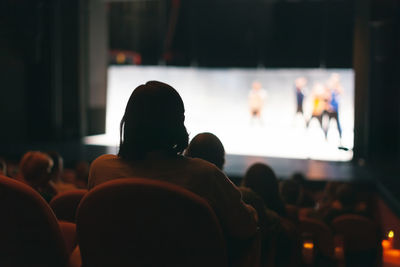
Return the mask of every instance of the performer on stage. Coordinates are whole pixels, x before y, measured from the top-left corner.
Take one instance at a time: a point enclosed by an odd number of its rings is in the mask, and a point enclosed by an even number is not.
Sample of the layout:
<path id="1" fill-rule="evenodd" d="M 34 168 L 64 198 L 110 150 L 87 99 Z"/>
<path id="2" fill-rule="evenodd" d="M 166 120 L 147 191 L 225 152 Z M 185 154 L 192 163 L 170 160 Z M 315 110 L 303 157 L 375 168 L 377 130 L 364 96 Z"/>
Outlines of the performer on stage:
<path id="1" fill-rule="evenodd" d="M 311 118 L 307 121 L 306 125 L 308 129 L 308 127 L 313 118 L 316 118 L 319 122 L 320 126 L 324 133 L 326 138 L 326 136 L 325 129 L 323 125 L 323 116 L 325 115 L 329 101 L 328 96 L 323 84 L 319 83 L 315 83 L 313 87 L 312 93 L 313 97 L 313 105 Z"/>
<path id="2" fill-rule="evenodd" d="M 304 90 L 307 83 L 307 79 L 304 77 L 300 77 L 295 80 L 295 88 L 297 105 L 296 114 L 299 113 L 304 116 L 303 107 L 303 102 L 305 94 Z"/>
<path id="3" fill-rule="evenodd" d="M 328 82 L 328 86 L 330 90 L 330 99 L 327 113 L 329 118 L 326 130 L 326 136 L 329 129 L 329 127 L 331 119 L 335 119 L 336 121 L 337 127 L 339 134 L 340 140 L 342 137 L 342 131 L 339 119 L 339 96 L 342 94 L 343 90 L 340 80 L 340 75 L 337 73 L 333 73 L 329 79 Z"/>
<path id="4" fill-rule="evenodd" d="M 262 124 L 262 120 L 261 118 L 262 112 L 267 94 L 266 90 L 262 88 L 262 86 L 260 82 L 256 81 L 252 83 L 252 89 L 250 90 L 248 98 L 249 102 L 249 107 L 252 120 L 253 118 L 258 119 Z"/>

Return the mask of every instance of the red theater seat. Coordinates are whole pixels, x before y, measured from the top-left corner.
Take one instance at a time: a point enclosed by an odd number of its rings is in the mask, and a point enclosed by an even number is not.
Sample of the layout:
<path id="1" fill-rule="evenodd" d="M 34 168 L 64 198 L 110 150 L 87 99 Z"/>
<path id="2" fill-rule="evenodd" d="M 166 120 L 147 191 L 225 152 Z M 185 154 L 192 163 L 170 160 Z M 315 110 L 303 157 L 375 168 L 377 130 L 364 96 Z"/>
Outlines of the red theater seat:
<path id="1" fill-rule="evenodd" d="M 308 218 L 300 218 L 299 227 L 300 232 L 303 237 L 310 237 L 312 240 L 314 245 L 314 249 L 317 255 L 320 253 L 324 256 L 333 260 L 334 258 L 334 240 L 332 230 L 323 222 L 316 219 Z"/>
<path id="2" fill-rule="evenodd" d="M 76 228 L 76 224 L 74 223 L 63 221 L 59 221 L 59 223 L 63 236 L 66 246 L 68 254 L 70 255 L 76 247 L 77 245 Z"/>
<path id="3" fill-rule="evenodd" d="M 285 218 L 280 218 L 280 223 L 282 227 L 282 234 L 277 237 L 278 239 L 271 239 L 270 242 L 271 242 L 268 246 L 268 252 L 263 251 L 266 255 L 266 259 L 263 260 L 264 264 L 262 265 L 266 267 L 275 266 L 287 266 L 294 267 L 301 266 L 301 259 L 300 238 L 298 230 L 295 224 L 289 220 Z M 279 240 L 281 237 L 284 240 Z"/>
<path id="4" fill-rule="evenodd" d="M 379 230 L 377 225 L 371 220 L 362 216 L 350 214 L 346 214 L 338 217 L 333 220 L 332 225 L 335 235 L 340 236 L 343 240 L 343 245 L 345 253 L 346 266 L 380 266 L 382 252 L 381 250 Z"/>
<path id="5" fill-rule="evenodd" d="M 4 176 L 0 176 L 0 211 L 1 215 L 0 226 L 0 266 L 39 266 L 44 267 L 67 266 L 68 262 L 68 254 L 59 224 L 53 212 L 44 199 L 35 191 L 30 187 L 20 182 Z"/>
<path id="6" fill-rule="evenodd" d="M 83 198 L 77 212 L 77 231 L 83 265 L 87 267 L 94 266 L 227 266 L 226 246 L 219 223 L 213 211 L 206 201 L 200 197 L 187 190 L 172 184 L 148 179 L 132 178 L 109 181 L 96 187 Z"/>
<path id="7" fill-rule="evenodd" d="M 61 193 L 57 195 L 51 200 L 49 204 L 59 220 L 71 222 L 75 222 L 75 217 L 78 206 L 80 202 L 83 197 L 88 191 L 83 189 L 73 190 Z"/>

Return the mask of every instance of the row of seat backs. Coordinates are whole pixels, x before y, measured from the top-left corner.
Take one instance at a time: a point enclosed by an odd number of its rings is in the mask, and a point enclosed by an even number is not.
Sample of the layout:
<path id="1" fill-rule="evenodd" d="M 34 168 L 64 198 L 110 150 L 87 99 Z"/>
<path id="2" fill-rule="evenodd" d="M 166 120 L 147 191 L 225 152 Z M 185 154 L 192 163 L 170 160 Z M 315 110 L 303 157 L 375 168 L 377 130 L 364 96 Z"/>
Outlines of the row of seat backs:
<path id="1" fill-rule="evenodd" d="M 370 220 L 361 216 L 348 214 L 341 216 L 334 220 L 332 226 L 334 231 L 324 223 L 318 220 L 309 218 L 303 218 L 299 221 L 298 228 L 299 233 L 310 233 L 315 243 L 316 249 L 325 257 L 333 259 L 335 256 L 334 239 L 335 241 L 334 235 L 342 237 L 342 247 L 348 252 L 373 251 L 378 249 L 380 237 L 378 233 L 378 229 L 376 224 Z M 141 182 L 149 182 L 147 179 Z"/>
<path id="2" fill-rule="evenodd" d="M 139 188 L 145 186 L 142 191 L 146 193 L 146 197 L 152 199 L 153 203 L 158 209 L 153 209 L 153 214 L 149 213 L 143 214 L 143 216 L 136 216 L 132 219 L 137 223 L 144 218 L 146 219 L 149 215 L 155 217 L 154 214 L 160 213 L 156 210 L 162 209 L 165 214 L 161 216 L 160 220 L 164 220 L 169 217 L 176 218 L 180 221 L 184 221 L 176 216 L 177 215 L 163 208 L 160 204 L 164 205 L 172 199 L 166 196 L 162 196 L 166 190 L 172 189 L 173 192 L 182 191 L 182 188 L 166 183 L 145 179 L 135 179 L 135 184 L 130 184 L 132 179 L 123 179 L 120 181 L 107 183 L 105 189 L 99 189 L 91 192 L 90 195 L 94 195 L 94 204 L 89 210 L 92 212 L 103 206 L 103 204 L 97 202 L 97 199 L 101 199 L 107 203 L 120 207 L 124 207 L 122 212 L 115 209 L 110 209 L 110 213 L 116 213 L 122 216 L 132 216 L 127 211 L 132 207 L 133 212 L 135 207 L 130 204 L 132 202 L 148 206 L 144 201 L 142 192 L 133 194 Z M 85 190 L 75 190 L 62 193 L 53 198 L 50 204 L 58 219 L 67 220 L 72 222 L 76 222 L 75 214 L 81 199 L 86 195 L 87 191 Z M 261 236 L 259 232 L 255 237 L 241 245 L 240 252 L 230 253 L 228 259 L 232 266 L 258 266 L 261 255 Z M 191 222 L 186 224 L 192 228 L 188 231 L 199 231 L 195 228 L 201 229 L 197 234 L 202 236 L 203 238 L 210 234 L 213 234 L 202 221 L 195 218 L 200 216 L 204 219 L 203 215 L 192 209 L 190 209 L 190 213 L 186 212 L 179 214 L 180 218 L 184 214 L 185 217 L 189 216 L 197 222 Z M 121 229 L 115 227 L 116 222 L 108 222 L 105 220 L 96 218 L 97 223 L 101 220 L 100 230 L 106 229 L 110 229 L 110 231 L 118 231 Z M 117 199 L 114 195 L 123 196 L 120 191 L 123 187 L 126 194 L 135 196 L 135 198 L 125 199 L 122 205 L 116 204 Z M 100 235 L 102 239 L 93 246 L 91 243 L 88 247 L 92 248 L 96 248 L 96 244 L 101 246 L 110 253 L 114 253 L 116 252 L 106 248 L 110 242 L 109 242 L 104 239 L 104 235 Z M 202 204 L 208 204 L 203 199 L 183 189 L 183 192 L 189 193 L 191 198 L 195 197 L 197 202 L 200 198 Z M 155 192 L 156 196 L 163 198 L 162 200 L 153 197 L 151 191 L 154 190 L 154 185 L 156 185 L 159 192 Z M 207 251 L 200 251 L 205 248 L 199 249 L 197 248 L 194 250 L 203 255 L 202 258 L 207 258 Z M 159 229 L 159 227 L 155 227 L 152 229 L 145 229 L 145 231 L 156 235 L 158 239 L 162 235 L 157 235 L 153 229 Z M 139 229 L 143 230 L 143 226 L 134 228 L 132 228 L 132 223 L 128 223 L 129 228 L 125 232 Z M 89 218 L 95 218 L 98 214 L 90 214 L 90 212 L 83 212 L 84 216 L 89 216 Z M 91 255 L 96 249 L 87 252 L 83 251 L 83 258 L 86 255 Z M 178 200 L 178 204 L 168 205 L 177 207 L 186 201 Z M 220 251 L 220 249 L 216 249 L 209 245 L 207 245 L 211 250 Z M 114 188 L 115 184 L 116 183 L 120 184 L 121 188 Z M 165 223 L 163 223 L 163 232 L 166 228 L 168 232 L 172 232 L 165 227 Z M 118 245 L 123 244 L 118 236 Z M 200 261 L 196 261 L 198 266 L 204 263 Z M 206 234 L 201 231 L 203 231 L 199 226 L 205 228 Z M 152 250 L 156 250 L 154 244 L 150 248 Z M 196 238 L 193 234 L 184 236 L 191 236 L 191 238 Z M 147 234 L 146 239 L 151 238 L 150 234 Z M 215 265 L 220 265 L 220 263 L 213 261 Z M 103 190 L 101 194 L 96 192 L 99 190 Z M 90 231 L 95 231 L 93 227 L 90 227 Z M 116 249 L 119 254 L 124 252 Z M 125 236 L 128 240 L 133 237 Z M 161 237 L 166 240 L 170 237 Z M 173 247 L 175 251 L 180 248 Z M 86 202 L 87 197 L 81 202 Z M 149 190 L 149 186 L 153 187 L 153 189 Z M 102 210 L 100 210 L 102 216 L 104 215 Z M 219 240 L 220 236 L 216 236 L 217 240 Z M 122 257 L 118 257 L 123 263 Z M 197 245 L 202 246 L 200 241 Z M 196 215 L 191 214 L 192 210 Z M 180 227 L 180 231 L 185 230 Z M 131 250 L 127 246 L 127 251 Z M 114 259 L 112 264 L 116 264 Z M 116 216 L 110 216 L 111 219 Z M 209 265 L 212 263 L 208 262 L 206 263 Z M 103 225 L 105 222 L 108 226 Z M 212 242 L 214 245 L 218 243 Z M 143 245 L 143 249 L 147 250 Z M 104 263 L 104 259 L 100 261 Z M 80 207 L 79 210 L 84 209 Z M 224 255 L 226 252 L 224 248 Z M 86 204 L 82 204 L 84 207 Z M 199 238 L 196 239 L 201 241 Z M 144 255 L 144 253 L 139 254 Z M 92 199 L 93 197 L 88 198 Z M 155 264 L 159 265 L 160 263 Z"/>
<path id="3" fill-rule="evenodd" d="M 300 233 L 308 235 L 303 239 L 307 239 L 311 237 L 316 253 L 325 258 L 348 263 L 352 261 L 351 266 L 375 266 L 380 261 L 381 251 L 379 230 L 376 224 L 370 219 L 358 215 L 348 214 L 340 216 L 333 220 L 331 228 L 320 220 L 309 218 L 300 218 L 298 225 Z"/>
<path id="4" fill-rule="evenodd" d="M 75 212 L 83 197 L 82 203 L 78 210 L 78 234 L 84 263 L 89 266 L 101 266 L 122 264 L 134 259 L 143 263 L 155 262 L 158 266 L 175 259 L 177 266 L 182 265 L 184 261 L 196 258 L 197 266 L 214 263 L 220 266 L 226 265 L 226 250 L 220 227 L 214 213 L 205 200 L 184 189 L 167 183 L 145 179 L 123 179 L 112 181 L 96 188 L 86 195 L 87 191 L 82 190 L 59 195 L 50 203 L 59 218 L 75 222 Z M 25 262 L 35 263 L 39 266 L 64 266 L 68 255 L 57 220 L 45 201 L 27 185 L 6 177 L 0 177 L 0 207 L 3 214 L 9 215 L 1 223 L 2 240 L 0 246 L 1 259 L 5 266 L 21 265 Z M 355 251 L 373 249 L 379 239 L 375 223 L 365 218 L 354 215 L 344 215 L 334 221 L 333 226 L 336 234 L 343 234 L 346 250 Z M 318 249 L 327 256 L 331 257 L 334 250 L 332 231 L 322 222 L 311 219 L 302 219 L 299 225 L 301 232 L 312 233 Z M 107 260 L 108 255 L 120 255 L 112 258 Z M 169 240 L 167 245 L 159 240 Z M 157 251 L 164 252 L 156 258 Z M 131 240 L 137 240 L 137 244 L 132 244 Z M 27 255 L 22 258 L 17 255 Z"/>
<path id="5" fill-rule="evenodd" d="M 308 218 L 302 218 L 299 220 L 297 215 L 296 218 L 299 233 L 305 233 L 310 234 L 315 244 L 315 249 L 322 255 L 327 258 L 333 259 L 335 256 L 335 239 L 337 242 L 337 237 L 341 237 L 340 244 L 336 244 L 337 245 L 341 245 L 347 252 L 354 253 L 366 251 L 376 251 L 379 247 L 380 238 L 377 225 L 370 220 L 361 216 L 347 214 L 339 217 L 333 221 L 332 228 L 319 220 Z M 86 192 L 84 189 L 80 191 L 72 192 L 65 196 L 61 195 L 53 200 L 50 204 L 57 214 L 61 212 L 64 214 L 69 214 L 69 216 L 73 221 L 75 220 L 73 216 L 79 203 L 80 200 Z M 68 209 L 75 211 L 63 212 L 69 203 L 74 205 Z M 60 218 L 67 219 L 68 216 L 60 214 L 62 215 L 56 215 Z M 290 214 L 297 214 L 297 207 L 294 213 L 293 210 Z M 143 180 L 139 182 L 150 182 L 147 180 Z M 59 205 L 64 202 L 64 205 Z M 158 184 L 158 183 L 159 182 L 152 182 Z M 122 183 L 125 183 L 125 179 Z"/>
<path id="6" fill-rule="evenodd" d="M 83 266 L 124 266 L 128 264 L 138 266 L 227 266 L 228 262 L 225 241 L 220 225 L 212 209 L 204 199 L 180 187 L 168 183 L 144 179 L 122 179 L 112 181 L 97 187 L 89 193 L 75 192 L 72 203 L 79 203 L 78 198 L 84 194 L 77 211 L 76 221 Z M 0 175 L 0 212 L 5 215 L 0 222 L 0 266 L 67 266 L 69 254 L 56 217 L 51 208 L 39 194 L 27 185 Z M 68 205 L 58 203 L 63 201 L 56 198 L 51 205 L 57 211 L 66 210 Z M 68 211 L 63 218 L 74 221 L 73 212 Z"/>

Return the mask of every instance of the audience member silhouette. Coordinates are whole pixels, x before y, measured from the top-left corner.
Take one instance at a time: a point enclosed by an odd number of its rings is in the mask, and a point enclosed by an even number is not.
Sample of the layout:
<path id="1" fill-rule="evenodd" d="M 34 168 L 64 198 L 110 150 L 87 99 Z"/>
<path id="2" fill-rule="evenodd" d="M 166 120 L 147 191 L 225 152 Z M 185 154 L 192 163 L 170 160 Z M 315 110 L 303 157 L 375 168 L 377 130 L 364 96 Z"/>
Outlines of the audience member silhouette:
<path id="1" fill-rule="evenodd" d="M 259 194 L 268 208 L 274 211 L 279 215 L 285 217 L 286 213 L 285 207 L 279 193 L 278 181 L 276 176 L 274 172 L 268 165 L 261 163 L 256 163 L 248 168 L 242 181 L 242 185 L 251 189 L 258 194 Z"/>
<path id="2" fill-rule="evenodd" d="M 336 200 L 332 202 L 331 206 L 327 209 L 326 209 L 322 215 L 325 222 L 330 223 L 337 217 L 343 214 L 354 214 L 363 216 L 367 216 L 366 207 L 365 203 L 357 201 L 356 193 L 353 188 L 350 184 L 340 184 L 336 189 L 335 198 Z"/>
<path id="3" fill-rule="evenodd" d="M 258 225 L 260 228 L 260 232 L 263 237 L 268 237 L 269 235 L 269 219 L 267 213 L 267 209 L 263 200 L 259 195 L 249 188 L 241 186 L 239 189 L 241 191 L 242 197 L 244 202 L 254 207 L 257 212 L 258 216 Z M 279 218 L 277 214 L 275 214 L 275 225 L 279 224 Z"/>
<path id="4" fill-rule="evenodd" d="M 51 174 L 52 170 L 54 164 L 52 159 L 47 154 L 37 151 L 30 151 L 25 153 L 20 162 L 19 167 L 20 171 L 21 179 L 41 194 L 44 199 L 49 202 L 52 198 L 57 192 L 49 183 L 52 176 Z"/>
<path id="5" fill-rule="evenodd" d="M 205 160 L 214 164 L 222 171 L 225 161 L 225 151 L 222 143 L 217 136 L 213 134 L 208 132 L 204 132 L 196 135 L 191 141 L 187 149 L 185 150 L 184 155 L 189 157 L 196 158 L 200 158 Z"/>
<path id="6" fill-rule="evenodd" d="M 261 243 L 262 250 L 261 253 L 261 266 L 291 266 L 289 258 L 293 257 L 293 242 L 287 231 L 285 225 L 281 223 L 283 219 L 275 212 L 266 207 L 263 200 L 259 195 L 249 188 L 245 187 L 240 187 L 240 192 L 241 190 L 243 200 L 248 204 L 253 206 L 256 210 L 259 217 L 258 224 L 262 238 Z"/>
<path id="7" fill-rule="evenodd" d="M 256 210 L 242 201 L 240 191 L 215 165 L 200 159 L 184 157 L 182 154 L 188 145 L 188 135 L 184 123 L 185 118 L 183 101 L 177 91 L 167 84 L 156 81 L 151 81 L 137 87 L 132 93 L 128 101 L 120 126 L 120 147 L 118 155 L 103 155 L 99 157 L 91 164 L 88 185 L 89 189 L 110 180 L 120 178 L 139 177 L 166 181 L 183 187 L 206 199 L 214 210 L 227 237 L 239 239 L 248 239 L 256 233 Z"/>

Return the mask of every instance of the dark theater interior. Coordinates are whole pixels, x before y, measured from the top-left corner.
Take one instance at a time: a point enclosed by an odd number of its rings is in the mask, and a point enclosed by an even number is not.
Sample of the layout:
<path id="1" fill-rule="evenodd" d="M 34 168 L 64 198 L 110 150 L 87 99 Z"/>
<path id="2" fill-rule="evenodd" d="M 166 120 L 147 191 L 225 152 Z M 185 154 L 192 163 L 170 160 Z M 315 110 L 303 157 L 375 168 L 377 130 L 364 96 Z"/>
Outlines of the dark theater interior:
<path id="1" fill-rule="evenodd" d="M 0 0 L 0 218 L 0 267 L 177 266 L 294 267 L 322 266 L 333 267 L 372 266 L 391 267 L 400 266 L 400 0 L 28 0 Z"/>

